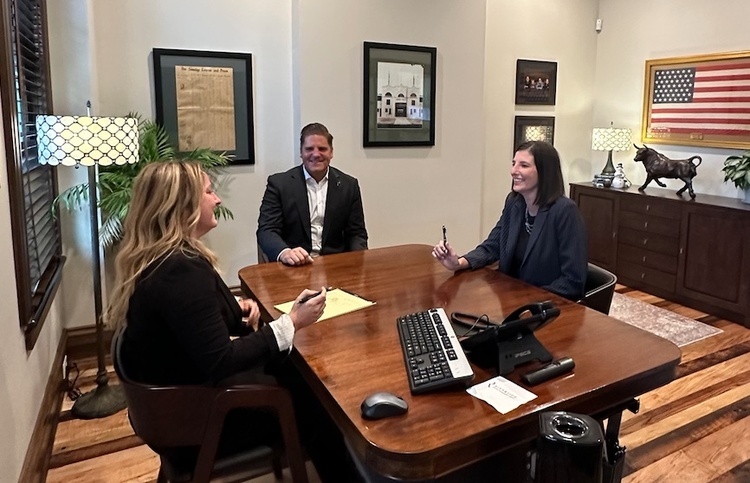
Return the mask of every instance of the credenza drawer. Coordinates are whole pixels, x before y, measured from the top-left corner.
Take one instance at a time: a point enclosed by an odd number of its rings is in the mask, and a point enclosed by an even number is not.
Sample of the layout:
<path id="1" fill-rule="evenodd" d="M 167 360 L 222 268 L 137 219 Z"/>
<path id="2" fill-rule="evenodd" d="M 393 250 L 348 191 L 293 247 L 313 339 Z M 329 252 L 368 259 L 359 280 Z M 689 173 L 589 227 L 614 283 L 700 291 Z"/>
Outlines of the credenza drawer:
<path id="1" fill-rule="evenodd" d="M 677 255 L 679 248 L 679 238 L 641 231 L 628 228 L 620 228 L 618 235 L 618 240 L 620 244 L 625 244 L 668 255 Z"/>
<path id="2" fill-rule="evenodd" d="M 630 228 L 650 233 L 660 234 L 677 238 L 679 237 L 680 223 L 679 219 L 666 218 L 648 215 L 632 212 L 623 211 L 619 217 L 619 227 Z"/>
<path id="3" fill-rule="evenodd" d="M 679 209 L 678 205 L 674 206 L 670 203 L 657 199 L 653 199 L 641 196 L 627 196 L 620 205 L 621 212 L 632 212 L 652 215 L 666 218 L 670 218 L 678 216 Z"/>
<path id="4" fill-rule="evenodd" d="M 621 261 L 618 257 L 617 272 L 621 278 L 620 282 L 627 285 L 634 284 L 637 286 L 647 285 L 671 292 L 675 291 L 676 283 L 676 276 L 672 274 L 667 273 L 648 267 L 625 261 Z"/>
<path id="5" fill-rule="evenodd" d="M 657 270 L 676 275 L 678 266 L 678 257 L 673 255 L 667 255 L 653 251 L 645 250 L 641 248 L 623 244 L 619 244 L 617 256 L 619 260 L 653 268 Z"/>

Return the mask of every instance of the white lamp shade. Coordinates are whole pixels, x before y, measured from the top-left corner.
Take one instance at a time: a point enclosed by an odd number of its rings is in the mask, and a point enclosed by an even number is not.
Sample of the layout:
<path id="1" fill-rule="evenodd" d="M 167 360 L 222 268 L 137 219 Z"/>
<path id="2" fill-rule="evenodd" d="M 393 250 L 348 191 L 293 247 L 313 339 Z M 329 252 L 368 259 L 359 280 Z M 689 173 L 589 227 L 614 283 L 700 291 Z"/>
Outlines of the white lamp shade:
<path id="1" fill-rule="evenodd" d="M 138 132 L 138 122 L 136 118 L 38 115 L 36 119 L 36 124 L 39 160 L 40 164 L 75 166 L 79 165 L 92 166 L 97 164 L 101 166 L 131 164 L 138 162 L 139 141 Z"/>
<path id="2" fill-rule="evenodd" d="M 625 151 L 631 148 L 631 133 L 630 129 L 624 128 L 594 128 L 592 136 L 592 150 L 609 151 Z"/>

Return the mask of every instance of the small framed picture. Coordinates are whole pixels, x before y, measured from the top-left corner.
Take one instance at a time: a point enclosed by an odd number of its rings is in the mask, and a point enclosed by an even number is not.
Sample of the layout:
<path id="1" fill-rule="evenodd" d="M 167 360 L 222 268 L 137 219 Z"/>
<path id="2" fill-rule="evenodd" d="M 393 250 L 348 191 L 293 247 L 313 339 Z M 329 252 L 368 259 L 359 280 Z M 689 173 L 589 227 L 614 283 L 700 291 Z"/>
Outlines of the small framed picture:
<path id="1" fill-rule="evenodd" d="M 225 152 L 230 156 L 231 164 L 255 164 L 254 145 L 251 54 L 241 53 L 164 49 L 153 49 L 156 115 L 156 122 L 164 127 L 177 151 L 183 153 L 190 152 L 198 148 L 208 148 L 214 151 Z"/>
<path id="2" fill-rule="evenodd" d="M 416 146 L 435 146 L 435 114 L 436 65 L 437 49 L 430 47 L 364 42 L 363 127 L 363 147 Z"/>
<path id="3" fill-rule="evenodd" d="M 520 105 L 555 105 L 556 91 L 557 63 L 554 62 L 517 59 L 516 80 L 515 104 Z"/>
<path id="4" fill-rule="evenodd" d="M 516 116 L 514 124 L 514 152 L 522 144 L 529 141 L 544 141 L 554 145 L 554 132 L 555 118 L 550 116 Z"/>

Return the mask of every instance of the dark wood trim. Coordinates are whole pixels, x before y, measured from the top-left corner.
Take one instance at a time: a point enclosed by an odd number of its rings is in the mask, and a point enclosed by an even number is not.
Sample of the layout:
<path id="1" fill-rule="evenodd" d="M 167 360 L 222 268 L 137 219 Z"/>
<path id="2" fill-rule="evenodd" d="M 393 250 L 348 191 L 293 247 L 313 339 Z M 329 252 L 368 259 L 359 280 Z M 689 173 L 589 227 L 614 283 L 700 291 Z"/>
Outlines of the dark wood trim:
<path id="1" fill-rule="evenodd" d="M 25 233 L 25 225 L 22 207 L 17 200 L 23 199 L 18 122 L 16 110 L 16 103 L 13 80 L 15 76 L 13 68 L 13 60 L 11 34 L 11 2 L 2 2 L 0 13 L 2 28 L 2 36 L 0 36 L 0 70 L 2 74 L 3 84 L 0 88 L 0 96 L 3 109 L 2 119 L 4 135 L 4 145 L 8 175 L 7 188 L 9 196 L 11 225 L 15 259 L 15 273 L 18 292 L 17 296 L 22 328 L 28 323 L 26 316 L 30 316 L 32 309 L 29 288 L 31 284 L 28 265 L 28 247 L 24 238 L 21 234 Z"/>
<path id="2" fill-rule="evenodd" d="M 0 76 L 3 80 L 0 90 L 0 101 L 4 109 L 1 121 L 3 125 L 8 177 L 7 187 L 9 194 L 11 231 L 14 250 L 15 274 L 19 315 L 19 324 L 24 331 L 27 351 L 32 349 L 38 338 L 60 282 L 65 259 L 62 255 L 59 221 L 55 223 L 55 236 L 57 240 L 56 257 L 43 270 L 43 279 L 39 282 L 40 291 L 36 297 L 30 292 L 31 280 L 29 261 L 29 243 L 27 239 L 23 185 L 24 177 L 22 169 L 20 135 L 18 128 L 19 121 L 16 104 L 14 60 L 11 21 L 11 5 L 16 0 L 3 2 L 0 8 L 0 24 L 2 31 L 0 38 Z M 44 53 L 40 69 L 43 73 L 47 112 L 52 112 L 52 101 L 49 56 L 47 52 L 48 42 L 46 1 L 40 1 Z M 48 167 L 51 177 L 53 198 L 57 196 L 57 172 L 52 167 Z"/>
<path id="3" fill-rule="evenodd" d="M 89 325 L 66 329 L 67 337 L 66 353 L 70 360 L 76 361 L 90 357 L 96 357 L 97 353 L 96 340 L 96 330 L 95 325 Z M 103 332 L 105 347 L 105 354 L 109 360 L 110 346 L 114 331 L 105 327 Z"/>
<path id="4" fill-rule="evenodd" d="M 42 289 L 37 292 L 41 294 L 41 301 L 32 300 L 32 306 L 36 308 L 36 311 L 29 322 L 25 327 L 25 336 L 26 348 L 28 351 L 32 350 L 38 338 L 45 320 L 61 282 L 66 257 L 60 256 L 50 264 L 52 268 L 46 271 L 43 277 L 40 281 L 40 288 Z"/>
<path id="5" fill-rule="evenodd" d="M 68 330 L 63 330 L 52 364 L 42 401 L 23 465 L 19 481 L 31 483 L 45 483 L 56 432 L 62 399 L 64 395 L 62 369 L 68 338 Z"/>
<path id="6" fill-rule="evenodd" d="M 66 354 L 70 360 L 78 360 L 88 357 L 96 357 L 96 330 L 94 325 L 64 329 L 51 367 L 42 402 L 19 480 L 24 482 L 35 483 L 44 483 L 50 466 L 51 458 L 57 426 L 59 422 L 60 410 L 65 393 L 65 388 L 62 373 L 63 364 Z M 104 334 L 106 353 L 109 358 L 109 347 L 113 334 L 113 330 L 105 329 Z M 127 441 L 124 445 L 135 446 L 134 441 Z"/>

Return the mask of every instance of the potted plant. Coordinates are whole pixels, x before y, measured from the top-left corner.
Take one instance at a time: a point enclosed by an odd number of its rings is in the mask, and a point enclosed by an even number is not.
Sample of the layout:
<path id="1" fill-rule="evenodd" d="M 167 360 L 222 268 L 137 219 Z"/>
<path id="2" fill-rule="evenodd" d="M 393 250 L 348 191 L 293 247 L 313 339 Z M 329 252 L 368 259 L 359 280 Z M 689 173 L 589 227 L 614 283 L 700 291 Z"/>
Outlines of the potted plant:
<path id="1" fill-rule="evenodd" d="M 744 191 L 744 197 L 743 202 L 750 204 L 750 151 L 746 151 L 741 155 L 728 156 L 724 163 L 722 170 L 724 173 L 724 182 L 732 181 L 736 187 Z"/>
<path id="2" fill-rule="evenodd" d="M 133 182 L 138 173 L 148 164 L 169 159 L 189 159 L 199 162 L 208 173 L 215 171 L 219 168 L 228 164 L 229 159 L 225 153 L 216 153 L 207 148 L 200 148 L 182 156 L 178 156 L 165 129 L 151 120 L 141 121 L 137 114 L 128 114 L 139 119 L 139 160 L 136 164 L 100 166 L 98 179 L 99 197 L 98 203 L 102 213 L 102 225 L 100 229 L 100 242 L 105 249 L 117 243 L 122 238 L 122 226 L 129 207 Z M 79 209 L 88 201 L 88 183 L 82 183 L 71 187 L 60 194 L 56 200 L 69 210 Z M 232 212 L 220 204 L 216 210 L 217 218 L 233 218 Z"/>

